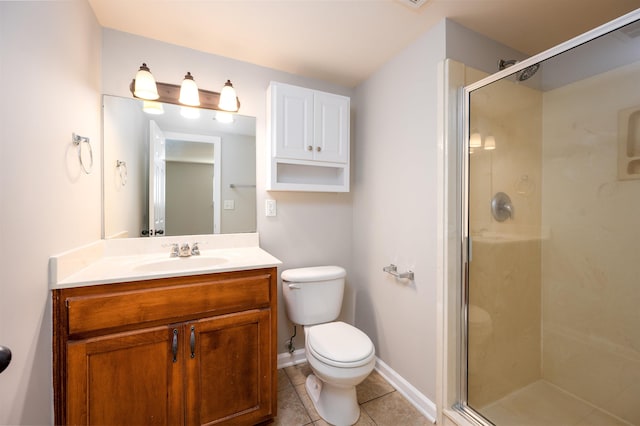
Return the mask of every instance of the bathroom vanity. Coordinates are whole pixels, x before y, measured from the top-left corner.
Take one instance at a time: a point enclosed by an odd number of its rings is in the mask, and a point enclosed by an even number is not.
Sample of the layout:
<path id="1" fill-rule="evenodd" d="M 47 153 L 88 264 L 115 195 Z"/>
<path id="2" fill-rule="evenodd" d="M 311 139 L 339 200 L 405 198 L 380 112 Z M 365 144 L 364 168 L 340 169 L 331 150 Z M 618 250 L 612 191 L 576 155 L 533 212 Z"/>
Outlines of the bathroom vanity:
<path id="1" fill-rule="evenodd" d="M 151 255 L 122 257 L 100 259 L 52 287 L 53 308 L 54 403 L 56 424 L 169 424 L 173 425 L 232 424 L 257 424 L 270 421 L 276 414 L 277 389 L 276 358 L 276 292 L 278 260 L 255 247 L 248 250 L 266 258 L 258 261 L 242 253 L 244 249 L 203 251 L 204 257 L 189 259 L 166 259 L 164 255 L 152 265 L 164 270 L 161 274 L 127 273 L 127 268 L 133 271 L 146 271 L 139 265 L 149 265 Z M 106 278 L 95 286 L 87 278 L 106 268 L 99 263 L 123 261 L 129 265 L 120 269 L 122 275 L 130 274 L 130 279 Z M 237 266 L 245 260 L 246 266 Z"/>

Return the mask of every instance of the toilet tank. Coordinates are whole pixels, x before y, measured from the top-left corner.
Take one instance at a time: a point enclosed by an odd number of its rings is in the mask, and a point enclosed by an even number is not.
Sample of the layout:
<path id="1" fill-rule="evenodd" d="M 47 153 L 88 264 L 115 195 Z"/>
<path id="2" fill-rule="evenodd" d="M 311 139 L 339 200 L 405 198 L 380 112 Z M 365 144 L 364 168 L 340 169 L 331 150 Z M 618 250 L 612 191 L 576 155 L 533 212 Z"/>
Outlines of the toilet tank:
<path id="1" fill-rule="evenodd" d="M 293 323 L 301 325 L 311 325 L 334 321 L 340 314 L 343 298 L 346 272 L 343 268 L 336 266 L 321 266 L 284 270 L 281 275 L 282 279 L 282 288 L 287 316 Z"/>

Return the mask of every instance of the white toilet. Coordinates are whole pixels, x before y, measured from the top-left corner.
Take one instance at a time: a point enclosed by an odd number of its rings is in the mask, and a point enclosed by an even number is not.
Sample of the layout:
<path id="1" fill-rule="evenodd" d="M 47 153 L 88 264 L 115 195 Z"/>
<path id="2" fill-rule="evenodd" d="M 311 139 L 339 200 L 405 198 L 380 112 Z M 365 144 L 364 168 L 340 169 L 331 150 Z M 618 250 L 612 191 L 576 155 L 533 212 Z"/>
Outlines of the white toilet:
<path id="1" fill-rule="evenodd" d="M 314 374 L 308 376 L 306 382 L 306 390 L 320 416 L 328 423 L 339 426 L 351 425 L 357 422 L 360 414 L 355 387 L 371 373 L 375 364 L 375 350 L 373 344 L 367 335 L 355 327 L 340 321 L 334 321 L 340 313 L 344 290 L 346 271 L 336 265 L 285 270 L 281 275 L 286 311 L 289 319 L 294 323 L 304 326 L 306 358 Z"/>

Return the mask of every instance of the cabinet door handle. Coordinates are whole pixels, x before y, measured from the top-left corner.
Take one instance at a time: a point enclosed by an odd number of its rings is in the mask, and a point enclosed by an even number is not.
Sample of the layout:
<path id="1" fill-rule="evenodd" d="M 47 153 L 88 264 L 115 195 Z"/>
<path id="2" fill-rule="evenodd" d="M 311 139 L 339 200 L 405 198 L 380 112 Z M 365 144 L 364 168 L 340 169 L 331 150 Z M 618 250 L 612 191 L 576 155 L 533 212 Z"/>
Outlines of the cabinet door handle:
<path id="1" fill-rule="evenodd" d="M 190 343 L 191 354 L 191 358 L 195 358 L 195 326 L 191 326 Z"/>
<path id="2" fill-rule="evenodd" d="M 307 145 L 307 150 L 310 151 L 314 150 L 313 149 L 313 148 L 310 144 L 308 147 Z"/>
<path id="3" fill-rule="evenodd" d="M 323 149 L 319 146 L 317 146 L 316 149 L 317 152 L 319 152 Z"/>
<path id="4" fill-rule="evenodd" d="M 178 330 L 174 328 L 173 332 L 172 345 L 173 363 L 177 363 L 178 340 Z"/>

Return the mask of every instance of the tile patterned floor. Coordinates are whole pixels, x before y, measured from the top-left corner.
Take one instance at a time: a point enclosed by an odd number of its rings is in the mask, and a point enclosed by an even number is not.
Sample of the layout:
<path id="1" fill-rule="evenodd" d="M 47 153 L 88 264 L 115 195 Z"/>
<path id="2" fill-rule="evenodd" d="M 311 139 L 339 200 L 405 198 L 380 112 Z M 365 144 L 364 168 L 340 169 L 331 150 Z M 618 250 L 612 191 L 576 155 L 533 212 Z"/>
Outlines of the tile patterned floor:
<path id="1" fill-rule="evenodd" d="M 356 426 L 368 426 L 372 425 L 381 426 L 414 426 L 431 425 L 428 419 L 423 416 L 400 394 L 375 371 L 356 388 L 358 401 L 361 408 L 361 414 Z M 329 425 L 317 413 L 305 390 L 305 379 L 311 372 L 309 365 L 305 363 L 278 370 L 278 414 L 273 425 L 292 426 L 312 425 L 323 426 Z"/>
<path id="2" fill-rule="evenodd" d="M 541 379 L 479 410 L 485 416 L 497 425 L 542 426 L 556 425 L 571 426 L 625 426 L 630 424 L 611 416 L 605 412 L 600 410 L 553 385 Z"/>

